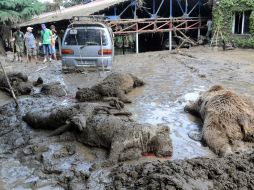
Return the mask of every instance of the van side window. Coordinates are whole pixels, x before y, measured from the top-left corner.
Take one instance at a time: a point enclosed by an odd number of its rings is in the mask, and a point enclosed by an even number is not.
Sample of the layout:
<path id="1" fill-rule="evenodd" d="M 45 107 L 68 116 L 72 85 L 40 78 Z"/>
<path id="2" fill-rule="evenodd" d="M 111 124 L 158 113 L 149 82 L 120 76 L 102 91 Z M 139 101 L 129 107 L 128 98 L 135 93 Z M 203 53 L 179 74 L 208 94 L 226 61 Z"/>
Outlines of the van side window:
<path id="1" fill-rule="evenodd" d="M 77 34 L 70 34 L 70 31 L 67 33 L 64 44 L 67 45 L 85 45 L 90 46 L 97 45 L 95 46 L 101 45 L 101 34 L 102 36 L 102 42 L 104 46 L 109 44 L 108 43 L 107 38 L 106 39 L 105 31 L 100 29 L 91 29 L 86 28 L 82 29 L 77 29 Z"/>

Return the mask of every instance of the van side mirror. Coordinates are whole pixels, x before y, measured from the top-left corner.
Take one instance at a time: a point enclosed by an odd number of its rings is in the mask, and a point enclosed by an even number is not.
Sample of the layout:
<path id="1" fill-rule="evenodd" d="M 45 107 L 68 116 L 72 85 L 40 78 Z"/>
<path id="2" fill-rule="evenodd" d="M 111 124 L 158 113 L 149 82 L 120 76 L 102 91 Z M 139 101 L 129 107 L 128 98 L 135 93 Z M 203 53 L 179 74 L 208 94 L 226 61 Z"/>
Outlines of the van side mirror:
<path id="1" fill-rule="evenodd" d="M 71 35 L 77 35 L 78 31 L 75 29 L 71 29 L 70 32 Z"/>

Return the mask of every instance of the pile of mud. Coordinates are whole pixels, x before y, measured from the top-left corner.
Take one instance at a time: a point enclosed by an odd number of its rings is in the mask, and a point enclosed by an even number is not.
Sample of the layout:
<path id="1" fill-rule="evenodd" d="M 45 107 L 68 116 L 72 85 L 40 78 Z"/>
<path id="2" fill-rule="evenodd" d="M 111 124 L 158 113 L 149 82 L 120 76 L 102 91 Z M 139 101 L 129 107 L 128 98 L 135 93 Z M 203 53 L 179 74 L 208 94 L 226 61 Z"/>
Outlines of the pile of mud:
<path id="1" fill-rule="evenodd" d="M 216 158 L 212 159 L 206 158 L 200 158 L 178 161 L 167 161 L 163 162 L 157 161 L 141 163 L 134 165 L 120 165 L 112 170 L 111 175 L 112 179 L 111 183 L 107 186 L 107 190 L 116 189 L 138 189 L 142 190 L 147 189 L 161 189 L 174 190 L 178 189 L 191 190 L 200 190 L 209 189 L 217 190 L 226 189 L 230 190 L 235 189 L 254 189 L 254 152 L 250 153 L 242 154 L 236 154 L 221 158 Z"/>

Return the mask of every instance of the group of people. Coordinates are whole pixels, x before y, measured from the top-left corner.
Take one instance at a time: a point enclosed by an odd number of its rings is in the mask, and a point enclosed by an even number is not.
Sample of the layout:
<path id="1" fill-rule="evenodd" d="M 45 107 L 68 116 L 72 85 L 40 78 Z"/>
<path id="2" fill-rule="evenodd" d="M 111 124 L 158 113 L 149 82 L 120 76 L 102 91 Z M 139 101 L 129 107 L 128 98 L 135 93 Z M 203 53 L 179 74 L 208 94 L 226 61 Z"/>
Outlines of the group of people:
<path id="1" fill-rule="evenodd" d="M 24 51 L 24 47 L 26 47 L 27 58 L 30 63 L 32 61 L 32 57 L 34 57 L 36 63 L 38 62 L 37 55 L 38 44 L 43 46 L 44 61 L 42 62 L 45 63 L 48 61 L 51 63 L 52 59 L 57 59 L 56 54 L 56 42 L 57 38 L 58 38 L 56 29 L 54 25 L 51 25 L 49 30 L 45 24 L 41 24 L 40 38 L 41 43 L 39 44 L 36 39 L 33 33 L 33 28 L 31 27 L 27 27 L 27 32 L 24 34 L 20 29 L 20 27 L 18 27 L 16 32 L 13 33 L 14 44 L 15 50 L 18 60 L 18 61 L 22 61 L 22 59 Z M 14 60 L 16 58 L 14 53 Z"/>

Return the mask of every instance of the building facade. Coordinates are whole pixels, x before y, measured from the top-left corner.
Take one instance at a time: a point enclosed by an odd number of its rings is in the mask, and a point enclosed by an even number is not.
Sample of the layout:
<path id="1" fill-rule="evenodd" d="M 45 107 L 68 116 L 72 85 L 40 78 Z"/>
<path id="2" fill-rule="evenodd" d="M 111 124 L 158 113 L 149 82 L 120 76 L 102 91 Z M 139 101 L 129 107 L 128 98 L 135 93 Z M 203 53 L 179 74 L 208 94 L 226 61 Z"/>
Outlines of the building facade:
<path id="1" fill-rule="evenodd" d="M 214 2 L 213 11 L 213 20 L 214 26 L 213 31 L 219 30 L 226 41 L 235 43 L 237 47 L 248 48 L 254 48 L 254 0 L 218 0 Z"/>

